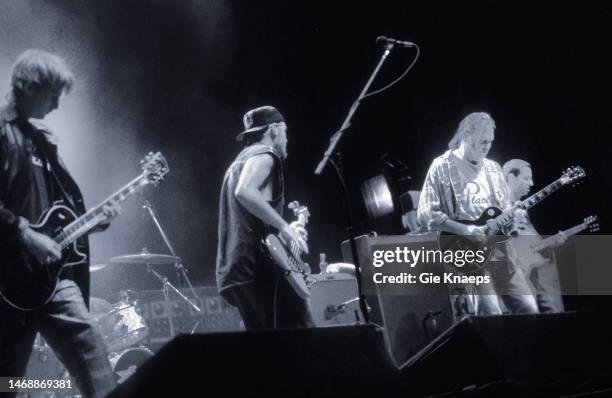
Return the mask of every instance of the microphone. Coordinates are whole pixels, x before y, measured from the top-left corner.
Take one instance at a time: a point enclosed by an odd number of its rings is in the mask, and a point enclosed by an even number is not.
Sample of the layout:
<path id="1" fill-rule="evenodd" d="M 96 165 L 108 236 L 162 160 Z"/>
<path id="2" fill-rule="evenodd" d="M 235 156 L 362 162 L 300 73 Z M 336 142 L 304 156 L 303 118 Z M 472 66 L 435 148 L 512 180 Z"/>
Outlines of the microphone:
<path id="1" fill-rule="evenodd" d="M 416 47 L 416 44 L 411 42 L 405 41 L 401 41 L 393 38 L 389 38 L 385 36 L 378 36 L 376 40 L 376 43 L 380 43 L 391 44 L 401 47 L 409 48 L 412 47 Z"/>

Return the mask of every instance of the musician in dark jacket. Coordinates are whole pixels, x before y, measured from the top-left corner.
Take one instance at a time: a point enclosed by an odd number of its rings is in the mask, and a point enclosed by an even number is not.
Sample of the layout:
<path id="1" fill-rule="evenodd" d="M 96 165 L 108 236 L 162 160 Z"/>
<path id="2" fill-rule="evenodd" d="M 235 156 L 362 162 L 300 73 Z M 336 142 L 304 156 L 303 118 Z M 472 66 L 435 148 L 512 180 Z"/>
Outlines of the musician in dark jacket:
<path id="1" fill-rule="evenodd" d="M 486 209 L 493 206 L 505 210 L 512 208 L 507 184 L 501 168 L 497 162 L 486 158 L 494 140 L 495 122 L 489 114 L 484 112 L 476 112 L 468 115 L 461 121 L 454 136 L 449 143 L 449 150 L 434 160 L 429 168 L 421 194 L 418 209 L 418 222 L 425 229 L 431 231 L 441 231 L 464 236 L 474 241 L 484 243 L 487 239 L 484 226 L 471 225 L 458 222 L 458 220 L 476 221 Z M 502 314 L 497 295 L 500 294 L 507 308 L 513 313 L 538 313 L 538 307 L 522 272 L 509 264 L 505 245 L 495 247 L 482 273 L 490 275 L 492 283 L 468 287 L 469 296 L 474 298 L 473 309 L 477 315 L 493 315 Z M 513 212 L 525 212 L 516 207 Z"/>
<path id="2" fill-rule="evenodd" d="M 270 232 L 279 232 L 286 242 L 296 242 L 306 253 L 305 231 L 294 224 L 290 225 L 282 217 L 284 202 L 283 160 L 287 157 L 287 127 L 281 114 L 275 107 L 265 106 L 248 111 L 243 118 L 245 131 L 237 136 L 237 140 L 246 142 L 246 146 L 239 154 L 226 172 L 221 189 L 216 274 L 219 292 L 229 303 L 237 307 L 247 329 L 298 327 L 308 327 L 313 325 L 308 302 L 299 297 L 279 273 L 276 265 L 272 263 L 262 246 L 262 239 Z"/>
<path id="3" fill-rule="evenodd" d="M 82 194 L 60 159 L 54 137 L 47 129 L 31 119 L 41 119 L 58 107 L 60 96 L 71 89 L 74 79 L 63 60 L 55 55 L 39 50 L 27 50 L 19 56 L 12 70 L 11 91 L 7 97 L 7 104 L 0 109 L 0 243 L 4 250 L 19 249 L 29 253 L 41 264 L 50 264 L 61 259 L 61 249 L 53 239 L 31 228 L 55 202 L 61 201 L 79 215 L 85 212 Z M 0 377 L 23 377 L 37 331 L 41 334 L 62 360 L 83 395 L 89 397 L 103 397 L 114 388 L 115 380 L 100 333 L 88 311 L 89 291 L 89 276 L 88 262 L 64 268 L 50 301 L 41 308 L 33 311 L 22 311 L 5 299 L 0 301 Z M 105 229 L 120 210 L 113 204 L 105 208 L 106 219 L 98 229 Z M 77 241 L 79 251 L 89 255 L 87 237 Z M 20 284 L 18 280 L 10 281 L 2 280 L 1 284 Z"/>

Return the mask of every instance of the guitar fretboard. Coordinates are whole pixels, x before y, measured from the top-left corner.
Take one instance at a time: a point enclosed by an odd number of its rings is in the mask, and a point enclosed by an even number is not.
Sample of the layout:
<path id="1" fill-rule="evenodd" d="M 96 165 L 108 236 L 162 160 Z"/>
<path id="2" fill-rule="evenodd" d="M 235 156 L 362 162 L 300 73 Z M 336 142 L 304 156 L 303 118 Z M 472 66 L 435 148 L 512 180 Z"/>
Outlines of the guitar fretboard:
<path id="1" fill-rule="evenodd" d="M 539 251 L 544 249 L 550 246 L 555 242 L 557 234 L 544 239 L 533 247 L 534 251 Z M 573 227 L 563 231 L 563 234 L 567 237 L 578 234 L 587 228 L 587 225 L 583 224 L 579 224 Z"/>
<path id="2" fill-rule="evenodd" d="M 91 209 L 68 225 L 64 227 L 61 233 L 53 238 L 63 249 L 65 248 L 97 226 L 101 221 L 105 219 L 104 211 L 104 207 L 113 201 L 117 203 L 123 202 L 127 198 L 135 193 L 149 183 L 144 173 L 131 181 L 115 193 L 96 206 Z"/>
<path id="3" fill-rule="evenodd" d="M 556 181 L 550 184 L 544 188 L 532 195 L 528 198 L 521 202 L 525 209 L 528 209 L 532 207 L 560 188 L 563 184 L 560 180 L 556 180 Z"/>
<path id="4" fill-rule="evenodd" d="M 521 207 L 526 210 L 532 207 L 556 191 L 563 186 L 560 178 L 537 192 L 521 202 Z M 496 231 L 498 231 L 510 223 L 513 219 L 513 214 L 509 211 L 505 211 L 494 220 L 494 224 L 496 228 Z"/>

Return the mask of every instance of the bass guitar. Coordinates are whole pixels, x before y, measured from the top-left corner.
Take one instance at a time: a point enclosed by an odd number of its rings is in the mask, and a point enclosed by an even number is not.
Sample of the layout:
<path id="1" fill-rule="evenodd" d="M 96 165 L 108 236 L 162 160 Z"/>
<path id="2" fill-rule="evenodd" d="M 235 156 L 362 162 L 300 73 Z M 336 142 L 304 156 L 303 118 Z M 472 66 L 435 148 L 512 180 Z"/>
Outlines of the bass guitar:
<path id="1" fill-rule="evenodd" d="M 485 261 L 481 262 L 476 261 L 468 262 L 461 270 L 461 272 L 473 272 L 483 268 L 486 264 L 491 255 L 494 245 L 506 241 L 511 234 L 511 229 L 513 218 L 513 211 L 510 209 L 503 211 L 497 207 L 492 206 L 484 210 L 480 217 L 475 220 L 455 220 L 465 225 L 469 225 L 484 226 L 484 231 L 488 238 L 485 242 L 479 242 L 472 240 L 465 236 L 456 235 L 448 236 L 444 233 L 441 237 L 441 245 L 444 250 L 459 250 L 482 251 Z M 567 169 L 558 179 L 519 203 L 518 207 L 527 210 L 540 202 L 565 185 L 573 184 L 577 183 L 586 176 L 585 170 L 578 166 L 574 166 Z"/>
<path id="2" fill-rule="evenodd" d="M 35 231 L 49 236 L 60 246 L 62 255 L 59 261 L 49 264 L 40 264 L 33 255 L 29 253 L 19 244 L 2 247 L 4 255 L 3 263 L 0 267 L 0 295 L 4 301 L 13 307 L 20 310 L 29 311 L 40 308 L 49 302 L 55 291 L 61 271 L 66 267 L 82 264 L 87 260 L 87 256 L 78 250 L 77 240 L 92 231 L 101 222 L 106 219 L 103 208 L 112 202 L 119 203 L 140 190 L 145 186 L 150 184 L 157 185 L 169 171 L 167 162 L 161 152 L 148 154 L 141 162 L 142 173 L 97 206 L 92 208 L 82 215 L 78 217 L 72 208 L 62 201 L 55 202 L 53 206 L 44 212 L 36 224 L 29 225 Z"/>
<path id="3" fill-rule="evenodd" d="M 306 299 L 310 298 L 310 286 L 314 283 L 314 279 L 310 277 L 310 267 L 301 259 L 302 249 L 293 241 L 289 244 L 278 234 L 268 234 L 263 243 L 269 255 L 273 261 L 282 271 L 284 276 L 290 285 L 301 298 Z M 292 210 L 299 226 L 305 227 L 308 221 L 310 214 L 306 206 L 302 206 L 296 201 L 289 203 L 288 207 Z"/>

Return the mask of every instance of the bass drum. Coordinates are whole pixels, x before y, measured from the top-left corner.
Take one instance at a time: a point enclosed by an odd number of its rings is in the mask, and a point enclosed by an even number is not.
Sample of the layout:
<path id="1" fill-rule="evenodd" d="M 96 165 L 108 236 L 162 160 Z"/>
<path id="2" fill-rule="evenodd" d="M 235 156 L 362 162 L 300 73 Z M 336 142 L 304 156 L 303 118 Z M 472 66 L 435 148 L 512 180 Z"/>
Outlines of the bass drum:
<path id="1" fill-rule="evenodd" d="M 114 355 L 111 355 L 109 359 L 114 372 L 117 376 L 118 380 L 116 381 L 120 384 L 122 383 L 134 373 L 143 363 L 154 355 L 152 351 L 145 347 L 140 347 L 136 348 L 131 348 Z"/>

